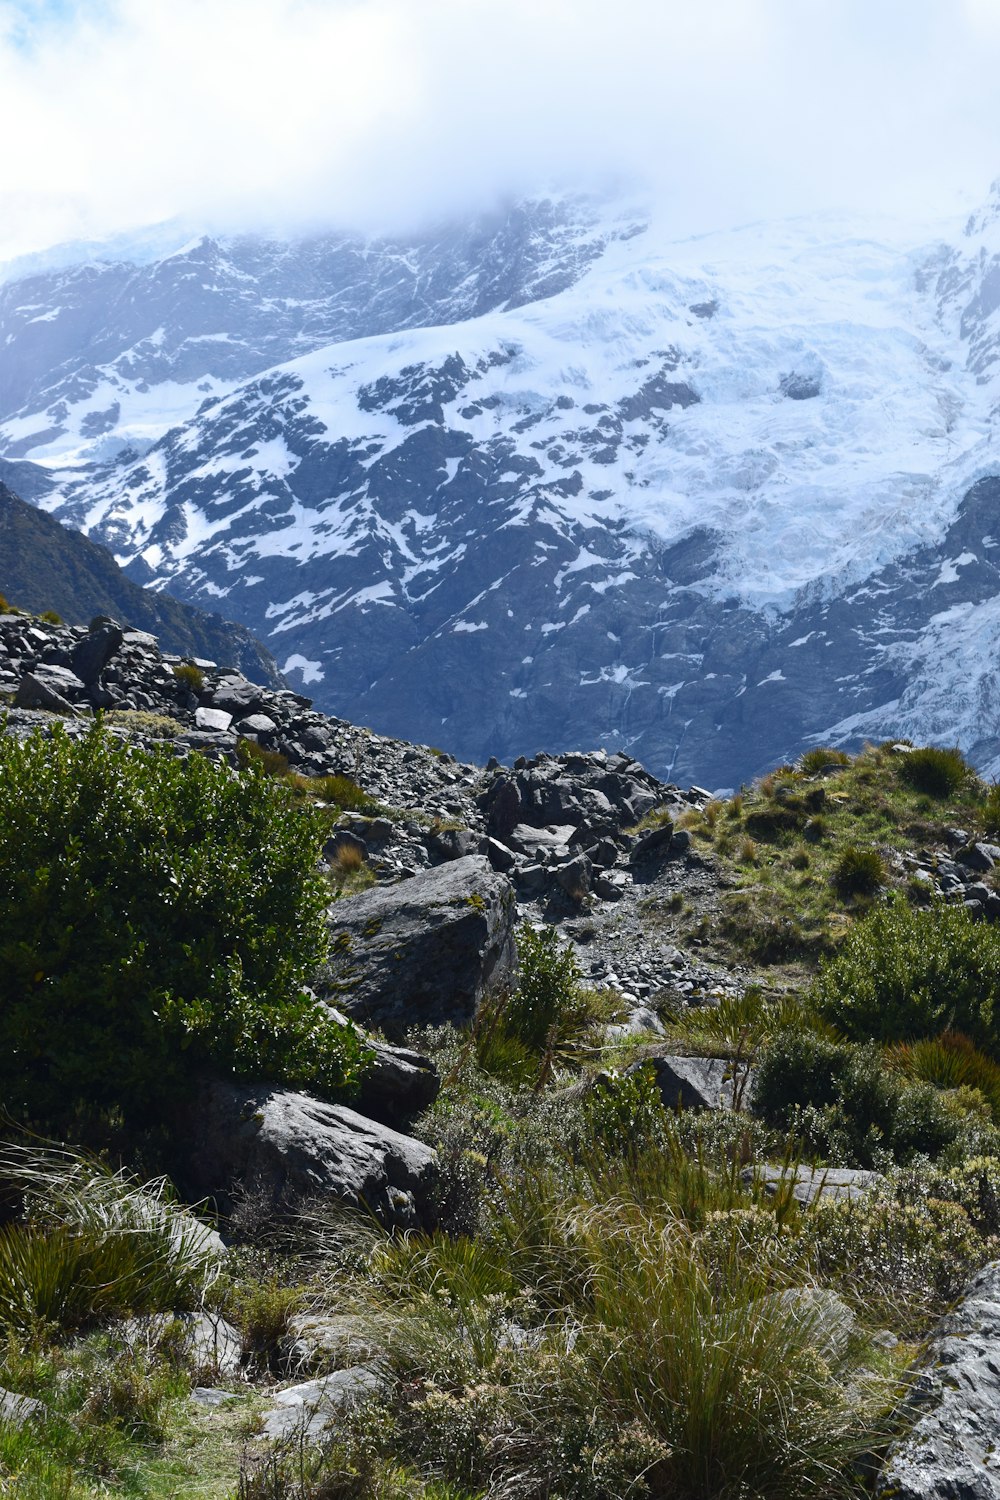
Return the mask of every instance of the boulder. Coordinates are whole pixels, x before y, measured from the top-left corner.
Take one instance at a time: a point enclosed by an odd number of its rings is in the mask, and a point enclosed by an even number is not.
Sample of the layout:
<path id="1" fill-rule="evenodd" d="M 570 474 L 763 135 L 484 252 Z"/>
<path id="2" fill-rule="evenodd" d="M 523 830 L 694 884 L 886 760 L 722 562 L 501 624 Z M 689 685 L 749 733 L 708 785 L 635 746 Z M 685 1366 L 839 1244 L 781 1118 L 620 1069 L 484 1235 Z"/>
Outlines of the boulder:
<path id="1" fill-rule="evenodd" d="M 434 1102 L 440 1089 L 440 1077 L 433 1063 L 418 1052 L 365 1038 L 367 1044 L 375 1054 L 362 1080 L 358 1094 L 353 1101 L 360 1114 L 398 1129 L 407 1124 Z"/>
<path id="2" fill-rule="evenodd" d="M 91 624 L 88 634 L 79 641 L 73 650 L 71 658 L 72 671 L 87 687 L 95 684 L 111 659 L 121 648 L 124 638 L 124 631 L 117 623 L 107 618 L 98 617 Z"/>
<path id="3" fill-rule="evenodd" d="M 390 1039 L 402 1037 L 410 1026 L 470 1022 L 485 996 L 510 983 L 517 962 L 514 938 L 515 900 L 510 883 L 481 856 L 468 856 L 420 873 L 396 885 L 372 889 L 334 903 L 329 912 L 331 935 L 330 957 L 315 981 L 318 994 L 364 1025 L 380 1028 Z"/>
<path id="4" fill-rule="evenodd" d="M 772 1164 L 746 1168 L 742 1174 L 743 1181 L 749 1184 L 756 1180 L 770 1196 L 774 1195 L 782 1184 L 790 1179 L 794 1180 L 793 1197 L 804 1206 L 808 1206 L 821 1196 L 849 1200 L 859 1197 L 881 1184 L 885 1179 L 878 1173 L 859 1169 L 810 1167 L 805 1165 L 786 1169 Z"/>
<path id="5" fill-rule="evenodd" d="M 956 862 L 963 865 L 968 869 L 984 873 L 992 869 L 1000 858 L 1000 847 L 991 844 L 979 842 L 974 842 L 957 851 L 955 857 Z"/>
<path id="6" fill-rule="evenodd" d="M 39 1400 L 0 1387 L 0 1430 L 4 1426 L 21 1427 L 31 1420 L 42 1419 L 47 1415 L 47 1407 Z"/>
<path id="7" fill-rule="evenodd" d="M 76 690 L 83 691 L 84 685 L 74 674 L 64 669 L 39 667 L 33 672 L 26 672 L 21 678 L 14 700 L 14 707 L 42 709 L 74 717 L 77 712 L 65 694 L 65 690 L 75 684 Z"/>
<path id="8" fill-rule="evenodd" d="M 288 1325 L 290 1365 L 294 1368 L 323 1369 L 327 1371 L 356 1367 L 369 1363 L 380 1355 L 382 1345 L 373 1332 L 370 1319 L 354 1314 L 297 1314 L 290 1319 Z"/>
<path id="9" fill-rule="evenodd" d="M 112 1329 L 126 1345 L 133 1345 L 139 1340 L 159 1339 L 169 1332 L 176 1337 L 177 1352 L 188 1366 L 200 1374 L 211 1373 L 213 1378 L 230 1378 L 239 1374 L 243 1355 L 242 1337 L 236 1328 L 219 1315 L 202 1311 L 171 1314 L 165 1313 L 127 1319 Z"/>
<path id="10" fill-rule="evenodd" d="M 877 1496 L 899 1500 L 1000 1500 L 1000 1360 L 996 1357 L 1000 1335 L 1000 1263 L 994 1261 L 976 1276 L 953 1311 L 943 1319 L 923 1358 L 898 1414 L 911 1429 L 890 1451 L 876 1487 Z"/>
<path id="11" fill-rule="evenodd" d="M 626 1072 L 630 1073 L 644 1067 L 652 1067 L 655 1071 L 655 1079 L 665 1106 L 669 1109 L 712 1110 L 733 1108 L 734 1087 L 732 1063 L 725 1059 L 663 1055 L 652 1057 L 632 1065 Z M 743 1082 L 743 1098 L 749 1098 L 753 1078 Z"/>
<path id="12" fill-rule="evenodd" d="M 345 1409 L 376 1393 L 383 1383 L 378 1375 L 363 1366 L 347 1369 L 276 1392 L 273 1397 L 275 1405 L 262 1416 L 262 1435 L 273 1440 L 319 1442 L 337 1422 Z"/>
<path id="13" fill-rule="evenodd" d="M 199 707 L 195 711 L 195 727 L 199 730 L 217 733 L 226 733 L 230 728 L 233 721 L 232 715 L 227 711 L 217 708 Z"/>
<path id="14" fill-rule="evenodd" d="M 660 857 L 669 853 L 674 835 L 673 822 L 667 820 L 641 837 L 632 849 L 630 857 L 632 863 L 639 863 L 651 857 Z"/>
<path id="15" fill-rule="evenodd" d="M 268 1086 L 236 1085 L 218 1080 L 203 1085 L 186 1126 L 185 1166 L 192 1186 L 229 1207 L 240 1190 L 264 1197 L 265 1205 L 277 1213 L 307 1198 L 332 1196 L 352 1206 L 365 1208 L 387 1225 L 411 1228 L 432 1223 L 430 1196 L 436 1177 L 437 1157 L 433 1149 L 346 1107 L 325 1103 L 305 1094 Z"/>

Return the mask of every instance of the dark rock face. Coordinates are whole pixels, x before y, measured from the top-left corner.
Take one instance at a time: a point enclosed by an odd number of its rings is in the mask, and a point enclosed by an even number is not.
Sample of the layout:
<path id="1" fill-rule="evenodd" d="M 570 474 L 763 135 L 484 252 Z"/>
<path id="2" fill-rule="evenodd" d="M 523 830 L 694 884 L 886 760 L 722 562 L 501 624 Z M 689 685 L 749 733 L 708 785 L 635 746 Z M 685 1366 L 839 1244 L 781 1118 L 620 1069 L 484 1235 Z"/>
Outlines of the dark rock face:
<path id="1" fill-rule="evenodd" d="M 352 1101 L 359 1113 L 401 1130 L 433 1103 L 440 1089 L 440 1077 L 434 1065 L 418 1052 L 369 1040 L 368 1044 L 374 1054 L 363 1076 L 358 1094 Z"/>
<path id="2" fill-rule="evenodd" d="M 352 1205 L 365 1207 L 386 1224 L 407 1228 L 430 1224 L 429 1202 L 436 1171 L 436 1153 L 429 1147 L 348 1109 L 281 1088 L 233 1085 L 219 1081 L 205 1086 L 187 1124 L 187 1171 L 196 1190 L 229 1202 L 235 1186 L 264 1196 L 270 1209 L 280 1210 L 310 1197 L 331 1195 Z"/>
<path id="3" fill-rule="evenodd" d="M 913 1423 L 912 1429 L 890 1453 L 877 1486 L 876 1495 L 895 1500 L 998 1500 L 1000 1493 L 1000 1371 L 996 1354 L 1000 1343 L 1000 1264 L 993 1262 L 974 1279 L 956 1308 L 943 1321 L 928 1348 L 919 1374 L 909 1392 L 900 1415 Z"/>
<path id="4" fill-rule="evenodd" d="M 456 859 L 392 887 L 371 890 L 336 903 L 330 910 L 331 954 L 317 982 L 318 992 L 357 1021 L 379 1028 L 392 1037 L 401 1035 L 411 1026 L 470 1022 L 485 996 L 511 982 L 515 967 L 513 890 L 481 855 Z"/>

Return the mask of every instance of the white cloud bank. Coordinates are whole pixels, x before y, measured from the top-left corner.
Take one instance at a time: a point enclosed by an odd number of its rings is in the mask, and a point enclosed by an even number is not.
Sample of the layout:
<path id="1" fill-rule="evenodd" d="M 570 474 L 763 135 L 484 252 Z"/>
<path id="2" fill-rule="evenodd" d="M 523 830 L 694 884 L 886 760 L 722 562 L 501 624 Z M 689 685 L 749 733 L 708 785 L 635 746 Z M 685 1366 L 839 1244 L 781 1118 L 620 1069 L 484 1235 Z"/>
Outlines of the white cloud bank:
<path id="1" fill-rule="evenodd" d="M 995 0 L 0 0 L 0 259 L 71 237 L 98 235 L 177 216 L 210 226 L 345 223 L 371 229 L 402 227 L 555 182 L 600 184 L 618 175 L 651 183 L 679 236 L 758 217 L 843 206 L 932 215 L 980 198 L 1000 167 L 997 97 L 1000 74 L 1000 4 Z"/>

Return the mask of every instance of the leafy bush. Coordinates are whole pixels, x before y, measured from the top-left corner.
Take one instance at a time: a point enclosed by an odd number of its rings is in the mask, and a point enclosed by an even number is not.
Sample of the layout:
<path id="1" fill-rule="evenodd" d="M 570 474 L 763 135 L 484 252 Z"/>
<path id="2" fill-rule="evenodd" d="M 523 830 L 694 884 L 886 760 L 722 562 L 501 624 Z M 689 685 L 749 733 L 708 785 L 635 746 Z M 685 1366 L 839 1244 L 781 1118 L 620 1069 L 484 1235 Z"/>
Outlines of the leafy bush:
<path id="1" fill-rule="evenodd" d="M 1000 834 L 1000 783 L 993 783 L 987 790 L 983 804 L 980 810 L 980 818 L 984 832 L 993 836 Z"/>
<path id="2" fill-rule="evenodd" d="M 861 1167 L 884 1167 L 893 1161 L 905 1163 L 918 1154 L 935 1156 L 956 1140 L 961 1121 L 930 1084 L 911 1083 L 886 1068 L 881 1049 L 871 1045 L 861 1047 L 838 1043 L 820 1035 L 786 1030 L 765 1047 L 757 1069 L 754 1088 L 754 1106 L 769 1125 L 800 1135 L 808 1149 L 833 1162 Z"/>
<path id="3" fill-rule="evenodd" d="M 324 949 L 326 889 L 316 870 L 317 834 L 308 811 L 293 808 L 289 795 L 257 772 L 241 777 L 196 755 L 182 761 L 166 751 L 139 752 L 98 726 L 76 741 L 60 730 L 49 739 L 0 737 L 0 1088 L 8 1110 L 52 1128 L 119 1110 L 133 1124 L 161 1116 L 206 1064 L 238 1076 L 267 1077 L 335 1091 L 357 1078 L 363 1053 L 354 1031 L 337 1025 L 301 988 Z"/>
<path id="4" fill-rule="evenodd" d="M 184 662 L 173 666 L 173 674 L 179 685 L 185 687 L 196 695 L 202 692 L 205 685 L 203 672 L 193 663 Z"/>
<path id="5" fill-rule="evenodd" d="M 986 923 L 976 924 L 963 907 L 938 905 L 916 910 L 899 900 L 873 911 L 851 929 L 835 956 L 823 963 L 814 989 L 820 1012 L 850 1039 L 895 1042 L 935 1036 L 950 1026 L 969 1036 L 978 1047 L 997 1048 L 1000 1011 L 993 1015 L 1000 992 L 1000 931 Z"/>
<path id="6" fill-rule="evenodd" d="M 484 1070 L 522 1081 L 534 1080 L 537 1088 L 547 1081 L 557 1060 L 578 1044 L 597 1020 L 610 1020 L 613 1007 L 582 986 L 582 973 L 570 947 L 561 948 L 553 927 L 537 932 L 527 922 L 518 930 L 519 982 L 515 989 L 480 1008 L 474 1039 L 478 1063 Z"/>
<path id="7" fill-rule="evenodd" d="M 942 798 L 954 796 L 972 773 L 958 748 L 925 747 L 900 755 L 899 773 L 902 780 L 914 790 L 931 797 Z"/>
<path id="8" fill-rule="evenodd" d="M 870 896 L 876 893 L 885 880 L 885 868 L 881 857 L 876 850 L 863 848 L 856 845 L 849 845 L 841 852 L 833 872 L 833 882 L 839 896 L 844 899 L 856 896 Z"/>
<path id="9" fill-rule="evenodd" d="M 822 1198 L 803 1219 L 803 1233 L 818 1275 L 863 1309 L 872 1322 L 892 1325 L 904 1335 L 920 1339 L 930 1319 L 941 1316 L 959 1295 L 973 1274 L 1000 1251 L 997 1240 L 979 1232 L 960 1203 L 932 1196 L 901 1193 L 891 1187 L 848 1201 Z M 921 1173 L 932 1184 L 935 1177 Z"/>
<path id="10" fill-rule="evenodd" d="M 594 1141 L 602 1149 L 608 1151 L 641 1150 L 660 1140 L 667 1128 L 666 1112 L 654 1069 L 647 1065 L 624 1075 L 601 1078 L 587 1097 L 586 1105 L 588 1125 Z"/>

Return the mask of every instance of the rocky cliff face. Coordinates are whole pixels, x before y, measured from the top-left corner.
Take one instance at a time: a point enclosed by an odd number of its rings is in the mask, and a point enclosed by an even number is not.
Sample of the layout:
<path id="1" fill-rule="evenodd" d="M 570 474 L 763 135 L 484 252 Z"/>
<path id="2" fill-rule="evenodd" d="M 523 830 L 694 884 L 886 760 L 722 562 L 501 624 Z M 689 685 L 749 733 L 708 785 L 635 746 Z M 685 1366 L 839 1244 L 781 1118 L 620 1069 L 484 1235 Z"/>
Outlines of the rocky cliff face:
<path id="1" fill-rule="evenodd" d="M 402 245 L 329 238 L 298 244 L 199 241 L 170 256 L 77 265 L 8 282 L 0 302 L 0 337 L 7 339 L 0 439 L 38 503 L 105 542 L 136 578 L 220 610 L 262 635 L 291 680 L 343 716 L 480 759 L 583 744 L 626 749 L 660 775 L 730 786 L 822 739 L 851 746 L 896 732 L 961 743 L 987 772 L 1000 768 L 999 610 L 995 602 L 997 298 L 1000 235 L 995 198 L 965 229 L 935 240 L 826 218 L 672 244 L 633 213 L 574 200 L 525 205 L 504 217 Z"/>

